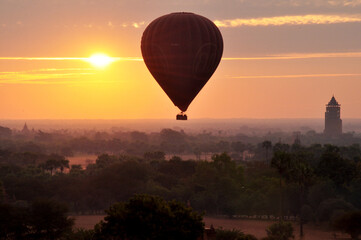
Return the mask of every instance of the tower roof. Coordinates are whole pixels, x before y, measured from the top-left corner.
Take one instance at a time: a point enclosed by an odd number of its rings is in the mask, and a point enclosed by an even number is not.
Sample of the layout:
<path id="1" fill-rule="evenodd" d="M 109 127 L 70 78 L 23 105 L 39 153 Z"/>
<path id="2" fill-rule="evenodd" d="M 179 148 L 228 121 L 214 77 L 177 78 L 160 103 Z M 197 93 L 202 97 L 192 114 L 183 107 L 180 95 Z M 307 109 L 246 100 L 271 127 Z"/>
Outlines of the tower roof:
<path id="1" fill-rule="evenodd" d="M 333 95 L 330 101 L 329 101 L 328 105 L 339 105 L 339 104 L 336 100 L 334 96 Z"/>
<path id="2" fill-rule="evenodd" d="M 30 132 L 30 131 L 26 123 L 25 122 L 23 129 L 21 130 L 22 134 L 28 135 Z"/>
<path id="3" fill-rule="evenodd" d="M 22 132 L 28 132 L 29 130 L 26 123 L 25 123 L 23 127 Z"/>

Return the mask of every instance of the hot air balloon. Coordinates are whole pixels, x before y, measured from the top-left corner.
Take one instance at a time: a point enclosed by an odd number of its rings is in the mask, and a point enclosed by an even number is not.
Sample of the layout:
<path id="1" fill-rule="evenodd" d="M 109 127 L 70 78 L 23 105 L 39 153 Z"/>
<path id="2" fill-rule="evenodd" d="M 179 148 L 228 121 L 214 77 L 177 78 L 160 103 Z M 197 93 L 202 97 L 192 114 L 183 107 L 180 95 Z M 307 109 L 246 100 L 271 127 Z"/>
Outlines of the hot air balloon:
<path id="1" fill-rule="evenodd" d="M 218 66 L 222 56 L 223 50 L 223 41 L 221 33 L 215 24 L 205 17 L 192 13 L 181 12 L 168 14 L 160 17 L 151 22 L 144 31 L 141 42 L 141 49 L 144 61 L 151 74 L 171 100 L 181 111 L 177 116 L 177 120 L 187 120 L 186 111 L 193 100 L 210 78 Z"/>

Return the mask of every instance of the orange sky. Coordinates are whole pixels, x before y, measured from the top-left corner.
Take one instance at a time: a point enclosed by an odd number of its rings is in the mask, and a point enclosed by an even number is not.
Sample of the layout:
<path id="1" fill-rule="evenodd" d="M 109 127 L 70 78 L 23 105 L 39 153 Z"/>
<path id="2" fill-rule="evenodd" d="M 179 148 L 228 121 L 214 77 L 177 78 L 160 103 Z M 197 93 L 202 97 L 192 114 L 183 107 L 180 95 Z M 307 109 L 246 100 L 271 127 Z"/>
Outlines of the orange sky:
<path id="1" fill-rule="evenodd" d="M 25 1 L 0 0 L 0 119 L 63 119 L 94 118 L 98 119 L 133 118 L 173 118 L 179 112 L 154 80 L 141 60 L 140 39 L 145 27 L 154 19 L 164 14 L 177 11 L 190 11 L 206 16 L 219 26 L 224 39 L 224 51 L 223 58 L 216 72 L 189 107 L 187 114 L 192 118 L 323 118 L 325 105 L 333 95 L 342 104 L 342 118 L 361 118 L 361 13 L 361 2 L 357 0 L 312 1 L 304 0 L 242 0 L 229 0 L 224 5 L 214 0 L 200 1 L 169 1 L 163 0 L 145 1 L 115 0 L 99 1 L 85 0 L 69 1 L 47 0 Z M 96 52 L 101 52 L 121 59 L 104 68 L 98 68 L 83 60 Z"/>

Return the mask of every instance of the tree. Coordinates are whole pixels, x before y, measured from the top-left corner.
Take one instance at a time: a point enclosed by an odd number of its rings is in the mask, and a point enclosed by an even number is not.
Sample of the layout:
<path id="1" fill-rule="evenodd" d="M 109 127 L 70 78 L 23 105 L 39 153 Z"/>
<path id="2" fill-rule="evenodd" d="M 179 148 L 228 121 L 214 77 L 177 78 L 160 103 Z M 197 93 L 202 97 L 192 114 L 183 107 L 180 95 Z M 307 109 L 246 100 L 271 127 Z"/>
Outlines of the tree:
<path id="1" fill-rule="evenodd" d="M 167 152 L 168 153 L 183 153 L 186 147 L 186 134 L 182 131 L 178 132 L 171 129 L 162 129 L 160 133 L 160 139 L 161 143 L 160 145 L 161 149 Z"/>
<path id="2" fill-rule="evenodd" d="M 5 195 L 5 191 L 2 183 L 0 180 L 0 204 L 4 201 Z"/>
<path id="3" fill-rule="evenodd" d="M 245 144 L 240 141 L 236 141 L 238 142 L 232 142 L 231 145 L 232 150 L 236 152 L 240 153 L 244 151 L 246 146 L 245 145 Z"/>
<path id="4" fill-rule="evenodd" d="M 165 153 L 161 151 L 155 151 L 153 152 L 148 152 L 144 153 L 144 159 L 151 161 L 164 161 L 165 159 Z"/>
<path id="5" fill-rule="evenodd" d="M 352 212 L 349 212 L 342 215 L 335 220 L 332 225 L 335 230 L 339 230 L 344 232 L 350 235 L 352 239 L 358 239 L 359 235 L 361 235 L 361 211 L 356 211 Z"/>
<path id="6" fill-rule="evenodd" d="M 329 181 L 320 181 L 316 182 L 313 186 L 311 186 L 308 192 L 307 201 L 314 209 L 317 209 L 321 203 L 327 199 L 334 198 L 336 198 L 337 195 L 334 184 L 331 180 L 327 180 Z"/>
<path id="7" fill-rule="evenodd" d="M 31 207 L 29 224 L 31 228 L 31 232 L 29 235 L 31 238 L 53 240 L 58 239 L 66 233 L 70 231 L 74 223 L 73 219 L 67 217 L 67 212 L 68 210 L 66 206 L 60 203 L 50 200 L 44 199 L 46 200 L 38 200 L 34 202 Z"/>
<path id="8" fill-rule="evenodd" d="M 293 227 L 291 223 L 289 222 L 280 221 L 273 224 L 266 229 L 267 235 L 267 240 L 287 240 L 291 238 L 294 238 L 293 233 Z"/>
<path id="9" fill-rule="evenodd" d="M 49 159 L 44 163 L 39 164 L 39 167 L 50 172 L 50 175 L 53 175 L 53 171 L 57 169 L 58 167 L 59 169 L 59 162 L 54 159 Z"/>
<path id="10" fill-rule="evenodd" d="M 67 210 L 66 206 L 51 200 L 39 200 L 34 202 L 31 207 L 5 204 L 0 204 L 0 239 L 8 240 L 17 239 L 37 239 L 52 240 L 59 239 L 65 235 L 65 233 L 70 232 L 74 221 L 66 216 Z"/>
<path id="11" fill-rule="evenodd" d="M 290 148 L 291 147 L 287 144 L 285 144 L 283 143 L 280 142 L 276 143 L 273 147 L 273 152 L 288 152 Z"/>
<path id="12" fill-rule="evenodd" d="M 70 232 L 64 236 L 63 240 L 95 240 L 94 234 L 94 230 L 93 229 L 87 230 L 80 228 L 81 229 L 76 229 Z"/>
<path id="13" fill-rule="evenodd" d="M 236 209 L 239 204 L 237 200 L 240 196 L 243 178 L 243 168 L 235 163 L 225 152 L 221 154 L 216 154 L 212 156 L 212 162 L 203 161 L 198 163 L 196 169 L 191 186 L 193 189 L 194 194 L 192 194 L 191 203 L 198 209 L 206 210 L 210 213 L 220 214 L 225 213 L 230 216 L 234 215 L 236 213 Z"/>
<path id="14" fill-rule="evenodd" d="M 291 154 L 288 153 L 283 151 L 279 151 L 275 152 L 273 157 L 271 161 L 271 166 L 275 168 L 278 172 L 280 177 L 280 192 L 281 190 L 280 199 L 280 220 L 283 220 L 284 214 L 284 206 L 283 185 L 283 179 L 289 179 L 290 175 L 289 175 L 291 167 Z"/>
<path id="15" fill-rule="evenodd" d="M 351 204 L 342 199 L 334 198 L 330 199 L 328 199 L 322 202 L 319 206 L 317 210 L 317 216 L 320 221 L 326 221 L 330 220 L 337 214 L 351 211 L 355 209 L 355 207 Z"/>
<path id="16" fill-rule="evenodd" d="M 69 160 L 65 159 L 63 156 L 62 159 L 59 160 L 59 167 L 62 174 L 64 170 L 66 168 L 70 169 L 69 168 Z"/>
<path id="17" fill-rule="evenodd" d="M 39 166 L 45 170 L 46 170 L 50 171 L 50 175 L 53 175 L 53 172 L 57 170 L 59 168 L 62 173 L 64 170 L 64 168 L 69 168 L 69 160 L 65 159 L 65 157 L 57 154 L 51 154 L 46 162 L 39 165 Z"/>
<path id="18" fill-rule="evenodd" d="M 312 169 L 304 160 L 302 156 L 303 155 L 299 156 L 298 157 L 297 161 L 293 162 L 291 170 L 291 180 L 297 184 L 298 185 L 299 193 L 299 204 L 298 209 L 302 209 L 304 202 L 304 196 L 307 189 L 311 184 L 313 173 Z M 306 219 L 302 219 L 301 211 L 299 212 L 300 218 L 300 237 L 304 236 L 303 235 L 303 224 L 305 220 Z"/>
<path id="19" fill-rule="evenodd" d="M 216 231 L 216 240 L 257 240 L 254 236 L 249 234 L 245 234 L 241 231 L 236 229 L 229 230 L 221 229 L 223 228 L 218 228 Z"/>
<path id="20" fill-rule="evenodd" d="M 27 224 L 29 218 L 26 209 L 21 208 L 17 208 L 9 204 L 0 204 L 0 239 L 2 240 L 17 239 L 26 239 L 26 237 L 25 237 L 29 230 Z"/>
<path id="21" fill-rule="evenodd" d="M 327 145 L 324 153 L 322 154 L 321 159 L 317 167 L 316 171 L 320 176 L 327 177 L 333 181 L 336 185 L 340 186 L 344 185 L 348 185 L 357 174 L 356 168 L 356 164 L 349 160 L 345 159 L 341 157 L 339 148 L 331 145 Z"/>
<path id="22" fill-rule="evenodd" d="M 79 164 L 72 164 L 70 170 L 70 174 L 73 175 L 78 175 L 82 173 L 83 173 L 83 169 L 81 165 Z"/>
<path id="23" fill-rule="evenodd" d="M 132 141 L 146 142 L 148 141 L 148 137 L 146 133 L 137 131 L 132 131 L 130 134 Z"/>
<path id="24" fill-rule="evenodd" d="M 107 215 L 101 223 L 96 228 L 96 236 L 100 239 L 110 239 L 115 240 L 120 239 L 139 240 L 137 239 L 162 240 L 172 239 L 177 240 L 192 239 L 196 240 L 203 233 L 204 225 L 202 221 L 202 216 L 195 212 L 190 208 L 181 203 L 174 201 L 168 202 L 159 197 L 147 195 L 136 195 L 125 202 L 119 202 L 113 205 L 106 211 Z"/>
<path id="25" fill-rule="evenodd" d="M 102 154 L 98 156 L 96 160 L 96 166 L 99 168 L 104 168 L 110 165 L 115 163 L 117 161 L 117 157 L 113 155 L 103 154 Z"/>
<path id="26" fill-rule="evenodd" d="M 262 147 L 265 148 L 266 152 L 266 161 L 268 164 L 268 152 L 272 147 L 272 142 L 267 140 L 262 142 Z"/>
<path id="27" fill-rule="evenodd" d="M 0 137 L 7 137 L 7 138 L 11 136 L 12 132 L 10 128 L 9 130 L 9 128 L 0 126 Z"/>

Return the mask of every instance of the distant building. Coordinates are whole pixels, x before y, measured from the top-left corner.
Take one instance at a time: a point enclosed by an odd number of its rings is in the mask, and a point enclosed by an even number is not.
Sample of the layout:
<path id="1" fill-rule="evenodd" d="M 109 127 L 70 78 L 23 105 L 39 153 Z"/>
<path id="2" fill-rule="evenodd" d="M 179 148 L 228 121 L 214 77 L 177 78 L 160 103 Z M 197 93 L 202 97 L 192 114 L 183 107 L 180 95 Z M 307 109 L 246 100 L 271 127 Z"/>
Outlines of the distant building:
<path id="1" fill-rule="evenodd" d="M 26 135 L 30 133 L 30 129 L 29 131 L 27 124 L 25 122 L 23 129 L 21 130 L 22 134 Z"/>
<path id="2" fill-rule="evenodd" d="M 342 134 L 342 121 L 340 117 L 340 106 L 341 106 L 336 100 L 334 96 L 333 95 L 331 99 L 329 102 L 326 106 L 325 119 L 325 125 L 324 134 L 330 136 L 337 136 Z"/>

